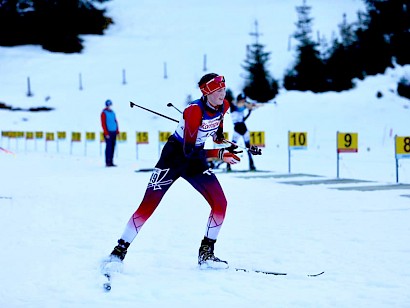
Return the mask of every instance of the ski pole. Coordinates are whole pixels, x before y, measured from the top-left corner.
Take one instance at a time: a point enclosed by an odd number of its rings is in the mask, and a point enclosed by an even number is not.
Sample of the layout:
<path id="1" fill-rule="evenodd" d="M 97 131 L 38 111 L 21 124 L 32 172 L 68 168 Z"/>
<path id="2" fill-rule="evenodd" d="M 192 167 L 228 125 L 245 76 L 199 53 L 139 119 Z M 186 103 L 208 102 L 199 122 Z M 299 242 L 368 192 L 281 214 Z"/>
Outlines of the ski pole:
<path id="1" fill-rule="evenodd" d="M 175 108 L 178 112 L 182 114 L 182 111 L 176 107 L 171 103 L 169 103 L 168 102 L 167 107 L 171 107 Z"/>
<path id="2" fill-rule="evenodd" d="M 144 107 L 138 105 L 132 102 L 130 102 L 130 107 L 133 108 L 134 106 L 138 107 L 142 109 L 150 112 L 165 118 L 175 122 L 179 123 L 179 121 L 175 119 L 162 114 L 157 112 Z"/>
<path id="3" fill-rule="evenodd" d="M 1 147 L 0 146 L 0 150 L 6 152 L 4 153 L 15 155 L 15 153 L 13 153 L 13 152 Z"/>
<path id="4" fill-rule="evenodd" d="M 251 146 L 250 148 L 242 147 L 228 140 L 224 139 L 223 141 L 230 144 L 234 147 L 236 148 L 240 148 L 244 149 L 248 151 L 253 155 L 260 155 L 262 154 L 261 149 L 260 149 L 256 146 Z M 135 106 L 165 118 L 178 123 L 179 121 L 177 120 L 157 112 L 152 110 L 136 104 L 132 102 L 130 102 L 130 107 L 132 108 Z M 167 106 L 169 105 L 170 106 L 173 104 L 169 103 Z"/>

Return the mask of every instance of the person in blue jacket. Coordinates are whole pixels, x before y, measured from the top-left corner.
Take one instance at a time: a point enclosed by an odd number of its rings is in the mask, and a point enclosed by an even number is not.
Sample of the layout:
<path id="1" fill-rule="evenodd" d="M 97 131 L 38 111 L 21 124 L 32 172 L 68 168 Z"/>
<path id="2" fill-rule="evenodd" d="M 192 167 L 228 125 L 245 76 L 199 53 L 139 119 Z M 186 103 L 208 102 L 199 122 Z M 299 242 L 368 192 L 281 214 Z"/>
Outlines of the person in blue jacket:
<path id="1" fill-rule="evenodd" d="M 106 167 L 113 167 L 117 166 L 113 163 L 113 159 L 116 142 L 117 135 L 119 134 L 119 128 L 115 113 L 111 108 L 112 104 L 112 101 L 108 99 L 105 103 L 106 107 L 103 110 L 101 114 L 101 123 L 103 130 L 104 137 L 106 145 L 105 156 Z"/>

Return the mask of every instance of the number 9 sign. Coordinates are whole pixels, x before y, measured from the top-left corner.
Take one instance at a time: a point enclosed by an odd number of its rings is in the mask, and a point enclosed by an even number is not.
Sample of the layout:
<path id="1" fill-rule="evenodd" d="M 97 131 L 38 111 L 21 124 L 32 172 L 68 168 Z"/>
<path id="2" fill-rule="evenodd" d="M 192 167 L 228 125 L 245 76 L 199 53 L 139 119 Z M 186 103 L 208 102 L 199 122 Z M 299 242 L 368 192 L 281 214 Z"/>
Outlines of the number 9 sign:
<path id="1" fill-rule="evenodd" d="M 358 152 L 358 134 L 356 133 L 345 133 L 337 132 L 337 149 L 338 153 Z"/>

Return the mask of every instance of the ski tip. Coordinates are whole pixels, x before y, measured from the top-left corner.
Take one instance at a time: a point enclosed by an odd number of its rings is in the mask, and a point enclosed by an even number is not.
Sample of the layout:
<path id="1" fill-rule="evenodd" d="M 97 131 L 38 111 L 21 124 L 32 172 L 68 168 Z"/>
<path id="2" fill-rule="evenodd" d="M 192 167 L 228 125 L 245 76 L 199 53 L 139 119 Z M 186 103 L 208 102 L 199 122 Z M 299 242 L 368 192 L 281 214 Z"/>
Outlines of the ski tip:
<path id="1" fill-rule="evenodd" d="M 111 289 L 111 285 L 108 283 L 104 283 L 103 287 L 106 292 L 109 292 Z"/>

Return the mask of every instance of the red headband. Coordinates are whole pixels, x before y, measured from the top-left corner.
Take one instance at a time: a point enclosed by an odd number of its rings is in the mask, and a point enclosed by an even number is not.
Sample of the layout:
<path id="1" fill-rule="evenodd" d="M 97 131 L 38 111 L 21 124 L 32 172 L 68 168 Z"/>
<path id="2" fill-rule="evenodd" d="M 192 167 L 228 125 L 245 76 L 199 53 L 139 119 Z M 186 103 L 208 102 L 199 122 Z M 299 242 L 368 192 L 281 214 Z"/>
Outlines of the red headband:
<path id="1" fill-rule="evenodd" d="M 216 76 L 216 77 L 212 79 L 204 84 L 200 85 L 200 89 L 203 95 L 208 95 L 220 89 L 225 88 L 225 80 L 224 76 Z"/>

